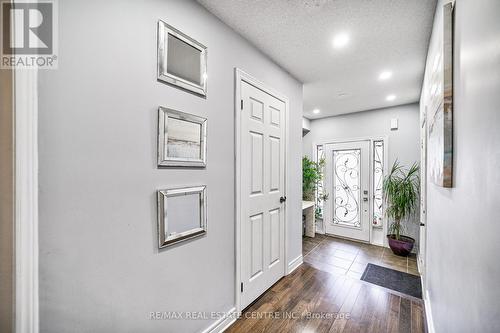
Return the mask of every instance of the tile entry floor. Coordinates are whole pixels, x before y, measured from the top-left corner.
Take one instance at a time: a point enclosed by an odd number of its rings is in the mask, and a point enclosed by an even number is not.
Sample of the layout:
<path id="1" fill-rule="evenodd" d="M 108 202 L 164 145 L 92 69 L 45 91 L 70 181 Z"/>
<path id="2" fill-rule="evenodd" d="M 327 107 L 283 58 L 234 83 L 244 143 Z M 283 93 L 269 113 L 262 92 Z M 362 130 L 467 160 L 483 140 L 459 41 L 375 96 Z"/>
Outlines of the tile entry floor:
<path id="1" fill-rule="evenodd" d="M 303 237 L 303 253 L 304 261 L 314 268 L 338 275 L 346 275 L 354 278 L 359 279 L 363 273 L 368 263 L 374 264 L 415 275 L 419 275 L 416 260 L 416 256 L 413 254 L 406 258 L 394 255 L 389 248 L 381 247 L 318 234 L 314 238 L 308 237 Z"/>

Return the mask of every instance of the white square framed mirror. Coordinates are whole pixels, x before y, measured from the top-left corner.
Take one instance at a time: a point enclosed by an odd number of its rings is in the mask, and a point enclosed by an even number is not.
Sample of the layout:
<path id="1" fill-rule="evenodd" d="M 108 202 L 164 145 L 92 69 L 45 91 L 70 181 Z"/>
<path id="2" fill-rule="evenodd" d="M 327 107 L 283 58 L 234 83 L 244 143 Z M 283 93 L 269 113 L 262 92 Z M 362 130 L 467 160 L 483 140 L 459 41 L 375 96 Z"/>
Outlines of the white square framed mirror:
<path id="1" fill-rule="evenodd" d="M 160 249 L 183 241 L 204 235 L 207 231 L 207 210 L 206 185 L 199 186 L 159 190 L 157 194 L 158 204 L 158 245 Z"/>
<path id="2" fill-rule="evenodd" d="M 158 80 L 190 91 L 202 96 L 206 96 L 207 92 L 207 48 L 202 44 L 169 25 L 163 21 L 158 20 Z"/>

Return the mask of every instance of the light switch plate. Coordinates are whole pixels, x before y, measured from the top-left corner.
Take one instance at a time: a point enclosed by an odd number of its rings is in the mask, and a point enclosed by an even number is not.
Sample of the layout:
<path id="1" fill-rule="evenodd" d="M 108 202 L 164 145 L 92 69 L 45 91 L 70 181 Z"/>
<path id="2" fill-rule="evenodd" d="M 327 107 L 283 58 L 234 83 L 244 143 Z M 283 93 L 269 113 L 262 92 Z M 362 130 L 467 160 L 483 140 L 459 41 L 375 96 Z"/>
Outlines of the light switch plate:
<path id="1" fill-rule="evenodd" d="M 392 120 L 391 118 L 391 130 L 397 130 L 398 128 L 398 120 L 397 118 L 393 118 Z"/>

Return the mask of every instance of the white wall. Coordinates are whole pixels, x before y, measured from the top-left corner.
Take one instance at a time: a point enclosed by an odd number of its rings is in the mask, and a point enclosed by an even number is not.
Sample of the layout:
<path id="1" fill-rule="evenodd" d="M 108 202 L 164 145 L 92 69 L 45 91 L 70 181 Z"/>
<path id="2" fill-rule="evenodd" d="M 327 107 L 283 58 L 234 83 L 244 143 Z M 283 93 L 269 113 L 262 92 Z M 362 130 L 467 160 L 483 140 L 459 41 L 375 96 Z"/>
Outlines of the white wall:
<path id="1" fill-rule="evenodd" d="M 227 311 L 235 305 L 234 204 L 234 66 L 243 69 L 291 99 L 289 146 L 300 147 L 302 120 L 302 85 L 193 1 L 87 1 L 65 0 L 59 2 L 59 70 L 40 72 L 39 129 L 40 205 L 40 319 L 42 332 L 194 332 L 207 328 L 214 320 L 186 320 L 152 321 L 148 319 L 150 311 Z M 162 19 L 208 46 L 208 99 L 204 99 L 156 81 L 156 23 Z M 155 191 L 163 187 L 207 184 L 208 200 L 208 236 L 161 251 L 157 251 Z M 160 105 L 208 117 L 208 162 L 206 170 L 156 169 L 157 109 Z M 301 177 L 301 149 L 292 149 L 287 157 L 290 174 L 288 236 L 289 246 L 288 263 L 301 254 Z"/>
<path id="2" fill-rule="evenodd" d="M 435 332 L 500 332 L 500 267 L 498 256 L 500 251 L 498 210 L 500 206 L 498 191 L 500 187 L 500 130 L 500 2 L 496 0 L 471 1 L 457 0 L 455 9 L 453 130 L 454 134 L 453 188 L 442 188 L 427 182 L 427 260 L 425 281 L 428 291 Z M 445 1 L 439 1 L 429 50 L 421 104 L 423 110 L 428 102 L 426 94 L 432 68 L 432 62 L 438 49 L 442 22 L 442 6 Z"/>
<path id="3" fill-rule="evenodd" d="M 302 129 L 305 130 L 310 130 L 310 123 L 311 121 L 307 118 L 303 117 L 302 120 Z"/>
<path id="4" fill-rule="evenodd" d="M 410 104 L 387 108 L 374 110 L 312 120 L 310 127 L 311 131 L 303 137 L 303 151 L 306 156 L 313 157 L 313 144 L 319 144 L 336 140 L 367 137 L 388 137 L 388 162 L 390 167 L 397 158 L 404 165 L 408 166 L 415 162 L 420 162 L 419 135 L 419 108 L 418 104 Z M 408 234 L 416 240 L 415 251 L 418 247 L 418 230 L 417 217 L 412 222 L 407 224 L 408 230 Z M 374 233 L 373 237 L 376 243 L 381 244 L 382 240 L 385 240 L 379 229 L 374 228 Z M 399 122 L 399 129 L 395 131 L 390 131 L 390 122 L 392 118 L 397 118 Z"/>

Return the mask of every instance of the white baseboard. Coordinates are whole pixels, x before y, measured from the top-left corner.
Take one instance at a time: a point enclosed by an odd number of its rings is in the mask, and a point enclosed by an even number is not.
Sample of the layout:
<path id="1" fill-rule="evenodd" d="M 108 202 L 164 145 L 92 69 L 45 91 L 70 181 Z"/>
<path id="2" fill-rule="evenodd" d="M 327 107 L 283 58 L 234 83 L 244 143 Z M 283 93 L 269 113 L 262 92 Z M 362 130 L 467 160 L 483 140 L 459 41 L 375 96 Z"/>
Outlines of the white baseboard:
<path id="1" fill-rule="evenodd" d="M 291 261 L 288 265 L 288 269 L 286 275 L 290 274 L 291 273 L 300 266 L 303 262 L 303 257 L 304 256 L 300 255 L 299 256 Z"/>
<path id="2" fill-rule="evenodd" d="M 428 290 L 425 290 L 424 294 L 424 298 L 425 314 L 427 325 L 427 329 L 428 333 L 435 333 L 435 332 L 432 315 L 431 306 Z"/>
<path id="3" fill-rule="evenodd" d="M 231 325 L 235 322 L 237 318 L 236 309 L 234 306 L 233 308 L 229 310 L 226 314 L 202 332 L 203 333 L 219 333 L 223 332 Z"/>
<path id="4" fill-rule="evenodd" d="M 378 242 L 372 242 L 372 240 L 370 240 L 369 244 L 372 245 L 381 247 L 385 247 L 385 244 L 384 246 L 383 241 L 382 243 Z"/>
<path id="5" fill-rule="evenodd" d="M 417 265 L 418 271 L 422 276 L 423 272 L 422 267 L 421 268 L 422 262 L 420 253 L 417 253 Z M 422 285 L 423 287 L 423 282 Z"/>
<path id="6" fill-rule="evenodd" d="M 418 271 L 420 274 L 422 290 L 422 294 L 424 302 L 425 312 L 425 316 L 427 325 L 427 329 L 428 333 L 435 333 L 435 332 L 432 315 L 429 293 L 424 282 L 424 272 L 422 266 L 421 268 L 422 261 L 421 263 L 420 253 L 418 253 L 417 256 L 417 265 Z"/>

